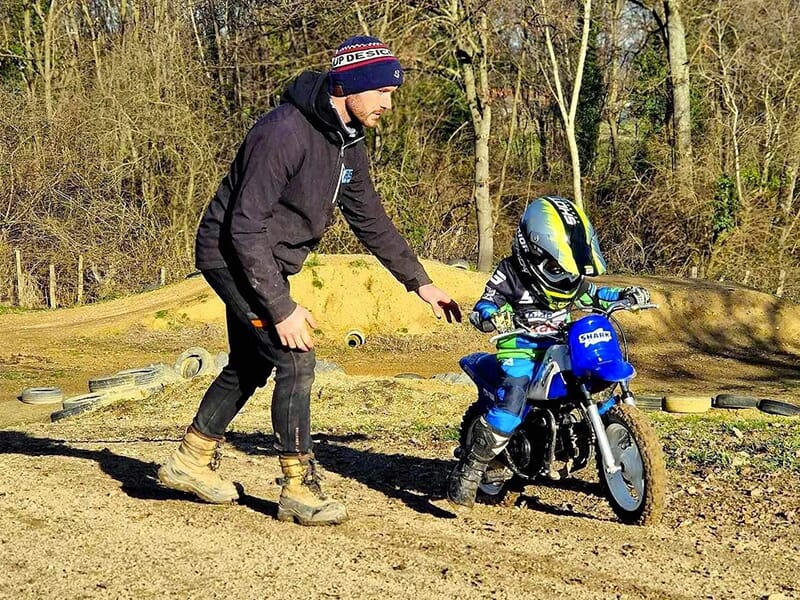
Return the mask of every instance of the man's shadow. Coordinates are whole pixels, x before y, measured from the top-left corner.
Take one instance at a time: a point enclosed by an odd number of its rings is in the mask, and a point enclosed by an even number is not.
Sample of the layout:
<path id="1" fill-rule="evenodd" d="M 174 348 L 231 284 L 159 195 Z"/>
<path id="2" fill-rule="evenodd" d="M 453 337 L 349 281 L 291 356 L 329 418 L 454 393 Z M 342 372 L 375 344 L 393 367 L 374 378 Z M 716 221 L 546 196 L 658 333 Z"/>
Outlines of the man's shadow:
<path id="1" fill-rule="evenodd" d="M 351 434 L 343 436 L 315 435 L 314 454 L 319 464 L 327 470 L 357 481 L 388 496 L 399 500 L 416 512 L 432 515 L 441 518 L 455 518 L 454 514 L 437 506 L 432 502 L 444 498 L 444 482 L 453 465 L 450 461 L 398 454 L 388 454 L 371 450 L 358 450 L 345 445 L 349 442 L 368 440 L 367 436 L 360 434 Z M 232 432 L 225 438 L 236 448 L 250 455 L 276 455 L 273 436 L 260 433 L 244 433 Z"/>
<path id="2" fill-rule="evenodd" d="M 105 473 L 121 483 L 121 490 L 130 497 L 148 500 L 187 499 L 188 495 L 162 487 L 157 481 L 155 476 L 158 464 L 116 454 L 105 448 L 101 450 L 89 450 L 72 447 L 68 442 L 56 439 L 33 437 L 25 433 L 16 431 L 0 431 L 0 454 L 19 454 L 33 457 L 42 456 L 61 456 L 85 459 L 96 462 Z M 102 441 L 86 440 L 86 443 L 103 443 Z"/>

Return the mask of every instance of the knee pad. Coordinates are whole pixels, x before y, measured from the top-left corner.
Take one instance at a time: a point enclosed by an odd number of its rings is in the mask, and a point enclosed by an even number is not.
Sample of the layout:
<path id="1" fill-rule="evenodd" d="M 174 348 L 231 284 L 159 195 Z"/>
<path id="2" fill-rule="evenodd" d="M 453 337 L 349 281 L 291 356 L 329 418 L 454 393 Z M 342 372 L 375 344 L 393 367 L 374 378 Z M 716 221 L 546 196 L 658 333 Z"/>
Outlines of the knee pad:
<path id="1" fill-rule="evenodd" d="M 513 414 L 496 406 L 492 406 L 488 411 L 485 417 L 486 421 L 491 427 L 491 428 L 499 433 L 510 436 L 521 423 L 521 417 L 517 414 Z"/>

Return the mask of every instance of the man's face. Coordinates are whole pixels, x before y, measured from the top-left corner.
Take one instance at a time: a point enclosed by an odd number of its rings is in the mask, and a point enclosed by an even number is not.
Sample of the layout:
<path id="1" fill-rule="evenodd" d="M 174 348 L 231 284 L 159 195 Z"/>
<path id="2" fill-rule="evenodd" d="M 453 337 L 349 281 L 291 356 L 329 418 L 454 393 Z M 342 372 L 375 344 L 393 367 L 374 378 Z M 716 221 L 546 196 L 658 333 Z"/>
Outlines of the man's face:
<path id="1" fill-rule="evenodd" d="M 352 119 L 358 121 L 365 127 L 373 128 L 377 126 L 380 116 L 386 111 L 391 110 L 392 106 L 392 93 L 397 89 L 397 85 L 374 90 L 370 90 L 356 94 L 352 94 L 346 97 L 345 101 L 347 110 Z"/>

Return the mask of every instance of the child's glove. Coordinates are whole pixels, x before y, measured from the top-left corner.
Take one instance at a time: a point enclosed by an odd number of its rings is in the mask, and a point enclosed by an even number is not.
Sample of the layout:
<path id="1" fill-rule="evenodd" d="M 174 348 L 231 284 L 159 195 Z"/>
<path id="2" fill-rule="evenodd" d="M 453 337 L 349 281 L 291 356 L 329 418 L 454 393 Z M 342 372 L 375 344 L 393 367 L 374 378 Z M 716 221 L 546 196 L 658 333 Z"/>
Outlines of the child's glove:
<path id="1" fill-rule="evenodd" d="M 632 304 L 636 304 L 640 305 L 649 303 L 650 299 L 650 295 L 648 290 L 642 287 L 636 286 L 632 286 L 627 288 L 622 289 L 620 293 L 620 298 L 630 300 Z"/>
<path id="2" fill-rule="evenodd" d="M 479 330 L 485 333 L 491 332 L 495 329 L 495 325 L 492 320 L 493 316 L 498 313 L 499 309 L 495 304 L 485 300 L 481 300 L 476 305 L 469 318 L 471 323 Z"/>
<path id="3" fill-rule="evenodd" d="M 496 328 L 491 318 L 483 319 L 480 311 L 473 310 L 469 317 L 470 323 L 479 330 L 485 333 L 490 333 Z"/>
<path id="4" fill-rule="evenodd" d="M 505 333 L 514 330 L 515 326 L 514 321 L 514 313 L 511 311 L 501 310 L 494 314 L 492 321 L 495 327 L 499 333 Z"/>

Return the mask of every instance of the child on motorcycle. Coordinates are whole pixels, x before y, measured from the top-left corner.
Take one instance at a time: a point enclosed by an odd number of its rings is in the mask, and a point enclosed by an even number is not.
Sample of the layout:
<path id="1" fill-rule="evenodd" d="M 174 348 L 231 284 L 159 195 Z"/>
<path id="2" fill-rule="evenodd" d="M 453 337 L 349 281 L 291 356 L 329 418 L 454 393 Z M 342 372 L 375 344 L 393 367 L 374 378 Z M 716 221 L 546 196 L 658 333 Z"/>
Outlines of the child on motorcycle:
<path id="1" fill-rule="evenodd" d="M 470 316 L 471 323 L 482 332 L 513 330 L 513 320 L 542 320 L 551 313 L 572 306 L 599 306 L 624 298 L 639 304 L 649 303 L 649 291 L 640 287 L 599 287 L 583 278 L 587 276 L 600 276 L 607 271 L 595 231 L 585 213 L 571 201 L 563 197 L 549 196 L 536 199 L 530 203 L 522 217 L 513 242 L 511 256 L 500 261 Z M 504 376 L 493 406 L 476 422 L 470 447 L 462 449 L 459 462 L 448 477 L 447 499 L 456 508 L 472 508 L 478 487 L 490 461 L 502 452 L 516 429 L 521 423 L 529 386 L 547 347 L 554 342 L 546 337 L 535 339 L 525 336 L 514 336 L 497 341 L 497 359 Z"/>

